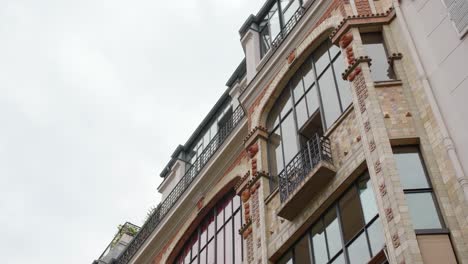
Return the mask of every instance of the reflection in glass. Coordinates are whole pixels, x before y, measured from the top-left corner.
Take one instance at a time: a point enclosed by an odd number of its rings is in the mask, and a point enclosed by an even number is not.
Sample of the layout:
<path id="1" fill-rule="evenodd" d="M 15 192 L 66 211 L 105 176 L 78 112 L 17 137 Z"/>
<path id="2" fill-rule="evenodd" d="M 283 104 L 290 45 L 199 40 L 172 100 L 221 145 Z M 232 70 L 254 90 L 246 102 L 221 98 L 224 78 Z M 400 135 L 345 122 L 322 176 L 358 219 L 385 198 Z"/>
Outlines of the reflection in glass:
<path id="1" fill-rule="evenodd" d="M 318 100 L 316 87 L 314 84 L 311 89 L 307 92 L 306 97 L 307 98 L 308 110 L 311 117 L 318 109 L 319 107 L 319 102 Z"/>
<path id="2" fill-rule="evenodd" d="M 383 233 L 382 225 L 380 219 L 381 218 L 377 218 L 369 227 L 367 230 L 369 238 L 369 240 L 372 252 L 372 255 L 375 255 L 381 251 L 385 244 Z"/>
<path id="3" fill-rule="evenodd" d="M 325 216 L 324 218 L 324 222 L 326 227 L 327 241 L 330 255 L 330 257 L 332 257 L 342 249 L 341 237 L 340 232 L 338 220 L 336 215 L 336 211 L 334 207 L 333 209 L 328 212 Z"/>
<path id="4" fill-rule="evenodd" d="M 345 264 L 345 262 L 344 255 L 342 254 L 340 254 L 337 258 L 332 261 L 331 263 L 336 264 Z"/>
<path id="5" fill-rule="evenodd" d="M 341 217 L 343 237 L 346 243 L 352 239 L 364 226 L 364 220 L 362 215 L 362 211 L 360 201 L 355 188 L 351 188 L 341 199 L 339 203 L 340 213 L 341 211 Z"/>
<path id="6" fill-rule="evenodd" d="M 383 40 L 382 33 L 365 33 L 361 34 L 362 41 L 366 52 L 368 56 L 372 59 L 372 64 L 370 68 L 372 77 L 374 81 L 379 81 L 390 80 L 395 79 L 395 75 L 393 70 L 391 66 L 387 60 L 388 60 Z"/>
<path id="7" fill-rule="evenodd" d="M 315 262 L 317 264 L 322 264 L 327 263 L 328 260 L 326 244 L 325 239 L 325 235 L 322 223 L 320 220 L 312 229 L 311 236 L 312 234 L 312 241 L 314 254 Z"/>
<path id="8" fill-rule="evenodd" d="M 428 182 L 420 157 L 419 153 L 415 152 L 410 153 L 395 153 L 394 155 L 396 163 L 399 173 L 402 185 L 404 189 L 408 189 L 429 188 Z"/>
<path id="9" fill-rule="evenodd" d="M 225 235 L 225 263 L 228 264 L 232 264 L 233 256 L 233 246 L 232 241 L 233 243 L 233 237 L 232 222 L 230 219 L 226 224 L 225 229 L 224 227 Z"/>
<path id="10" fill-rule="evenodd" d="M 223 253 L 225 252 L 224 245 L 224 230 L 220 230 L 217 234 L 216 252 L 218 253 L 217 256 L 217 263 L 224 263 L 224 255 Z"/>
<path id="11" fill-rule="evenodd" d="M 408 205 L 411 218 L 415 229 L 429 229 L 442 228 L 442 227 L 433 198 L 432 193 L 427 192 L 425 193 L 407 193 L 406 198 Z"/>
<path id="12" fill-rule="evenodd" d="M 296 108 L 296 112 L 297 124 L 299 129 L 303 126 L 308 119 L 308 116 L 306 102 L 305 98 L 304 98 L 297 104 Z"/>
<path id="13" fill-rule="evenodd" d="M 333 79 L 333 74 L 330 67 L 320 78 L 319 83 L 320 91 L 323 103 L 324 114 L 327 128 L 331 126 L 334 122 L 341 114 L 340 106 L 337 95 L 335 83 Z"/>
<path id="14" fill-rule="evenodd" d="M 311 263 L 311 260 L 309 252 L 310 250 L 309 243 L 309 239 L 307 235 L 303 236 L 301 240 L 297 243 L 294 249 L 294 259 L 295 263 L 301 263 L 306 264 Z"/>
<path id="15" fill-rule="evenodd" d="M 337 82 L 340 98 L 343 109 L 343 112 L 352 102 L 352 97 L 351 90 L 349 82 L 344 80 L 341 76 L 345 69 L 345 65 L 341 57 L 338 57 L 333 64 L 334 69 L 335 73 L 335 77 Z"/>
<path id="16" fill-rule="evenodd" d="M 297 135 L 295 123 L 293 114 L 290 113 L 284 120 L 281 125 L 282 129 L 282 136 L 284 152 L 284 156 L 285 164 L 288 164 L 297 153 L 298 151 Z"/>
<path id="17" fill-rule="evenodd" d="M 359 189 L 359 193 L 362 205 L 365 221 L 367 223 L 371 221 L 378 213 L 377 205 L 376 203 L 374 194 L 372 188 L 371 183 L 368 177 L 368 176 L 367 172 L 365 177 L 359 180 L 358 185 Z"/>
<path id="18" fill-rule="evenodd" d="M 358 264 L 367 263 L 370 258 L 369 251 L 367 244 L 366 237 L 364 232 L 362 232 L 348 247 L 348 254 L 350 262 L 350 264 Z"/>
<path id="19" fill-rule="evenodd" d="M 325 68 L 329 65 L 330 61 L 330 59 L 328 53 L 328 48 L 330 47 L 330 43 L 331 42 L 327 41 L 323 43 L 314 51 L 313 55 L 313 59 L 315 66 L 317 76 L 320 76 Z"/>

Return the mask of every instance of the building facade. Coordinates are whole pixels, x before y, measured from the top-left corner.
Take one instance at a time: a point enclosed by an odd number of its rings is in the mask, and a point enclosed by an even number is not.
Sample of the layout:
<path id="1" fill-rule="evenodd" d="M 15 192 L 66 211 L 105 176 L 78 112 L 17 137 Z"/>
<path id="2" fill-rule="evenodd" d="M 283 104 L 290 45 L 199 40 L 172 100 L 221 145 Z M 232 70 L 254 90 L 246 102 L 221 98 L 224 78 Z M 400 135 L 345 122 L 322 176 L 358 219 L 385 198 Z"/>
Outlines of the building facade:
<path id="1" fill-rule="evenodd" d="M 468 263 L 468 191 L 466 173 L 466 137 L 464 131 L 467 109 L 457 95 L 467 94 L 466 81 L 467 67 L 461 67 L 468 56 L 466 49 L 465 1 L 460 0 L 447 1 L 436 7 L 446 14 L 447 25 L 440 34 L 454 35 L 459 48 L 446 48 L 443 55 L 431 52 L 440 44 L 427 42 L 431 36 L 419 28 L 426 25 L 427 14 L 421 13 L 421 6 L 434 5 L 442 0 L 268 0 L 258 13 L 249 17 L 239 31 L 245 56 L 227 83 L 228 88 L 188 141 L 176 148 L 161 176 L 165 179 L 158 188 L 162 195 L 162 201 L 126 248 L 109 263 L 347 263 Z M 447 56 L 448 62 L 427 59 L 427 57 Z M 433 20 L 426 30 L 438 27 Z M 456 72 L 443 67 L 456 67 Z M 449 79 L 449 88 L 442 86 Z"/>

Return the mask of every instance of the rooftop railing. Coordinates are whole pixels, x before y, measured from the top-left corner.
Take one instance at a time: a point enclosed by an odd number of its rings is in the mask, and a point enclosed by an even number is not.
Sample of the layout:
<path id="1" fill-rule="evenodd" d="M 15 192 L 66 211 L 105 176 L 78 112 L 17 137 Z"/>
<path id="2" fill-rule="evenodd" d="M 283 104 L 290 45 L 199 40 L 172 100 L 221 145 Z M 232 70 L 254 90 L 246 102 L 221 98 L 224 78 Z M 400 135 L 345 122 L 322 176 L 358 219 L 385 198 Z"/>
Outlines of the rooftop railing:
<path id="1" fill-rule="evenodd" d="M 127 264 L 140 248 L 168 213 L 204 167 L 233 131 L 242 120 L 245 114 L 241 106 L 238 106 L 229 119 L 223 124 L 204 150 L 173 189 L 166 199 L 158 205 L 132 241 L 113 264 Z"/>
<path id="2" fill-rule="evenodd" d="M 280 199 L 282 203 L 286 201 L 301 185 L 308 176 L 311 171 L 316 168 L 321 161 L 326 161 L 332 164 L 332 160 L 329 139 L 316 134 L 313 138 L 309 140 L 306 144 L 288 164 L 282 172 L 278 175 L 279 181 L 279 187 Z"/>
<path id="3" fill-rule="evenodd" d="M 301 6 L 296 11 L 289 20 L 284 26 L 280 32 L 271 43 L 271 49 L 273 50 L 277 49 L 292 30 L 296 25 L 299 20 L 302 16 L 304 14 L 305 8 Z"/>

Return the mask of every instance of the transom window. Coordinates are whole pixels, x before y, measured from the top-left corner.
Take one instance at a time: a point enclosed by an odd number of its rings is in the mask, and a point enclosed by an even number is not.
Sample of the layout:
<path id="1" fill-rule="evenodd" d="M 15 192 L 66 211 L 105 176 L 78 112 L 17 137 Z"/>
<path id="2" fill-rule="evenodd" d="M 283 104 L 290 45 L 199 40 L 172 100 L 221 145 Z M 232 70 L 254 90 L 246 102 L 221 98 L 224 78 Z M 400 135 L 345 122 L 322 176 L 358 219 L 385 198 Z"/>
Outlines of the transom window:
<path id="1" fill-rule="evenodd" d="M 209 213 L 205 217 L 198 228 L 190 237 L 179 254 L 175 263 L 180 264 L 209 264 L 220 263 L 233 264 L 242 263 L 243 255 L 242 237 L 238 232 L 242 225 L 241 208 L 241 204 L 240 197 L 231 192 L 217 203 Z"/>
<path id="2" fill-rule="evenodd" d="M 353 101 L 348 82 L 344 81 L 340 76 L 344 69 L 344 62 L 339 48 L 333 45 L 327 40 L 319 46 L 292 77 L 273 107 L 267 119 L 267 127 L 270 131 L 269 144 L 270 172 L 274 175 L 279 174 L 298 152 L 301 147 L 317 133 L 322 135 L 324 130 L 330 127 Z"/>
<path id="3" fill-rule="evenodd" d="M 374 195 L 367 171 L 347 190 L 341 198 L 322 215 L 319 219 L 287 252 L 279 261 L 278 264 L 302 264 L 315 263 L 313 264 L 340 263 L 359 264 L 366 263 L 381 252 L 385 244 L 384 239 L 383 232 Z"/>

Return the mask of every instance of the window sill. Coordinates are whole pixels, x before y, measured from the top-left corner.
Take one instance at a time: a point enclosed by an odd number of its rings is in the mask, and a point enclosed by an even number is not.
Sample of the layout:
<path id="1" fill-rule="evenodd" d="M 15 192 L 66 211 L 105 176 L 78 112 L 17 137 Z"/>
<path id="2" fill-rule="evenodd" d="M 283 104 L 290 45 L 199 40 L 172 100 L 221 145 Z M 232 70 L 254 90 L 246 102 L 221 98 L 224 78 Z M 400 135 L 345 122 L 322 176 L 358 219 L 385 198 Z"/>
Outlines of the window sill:
<path id="1" fill-rule="evenodd" d="M 398 86 L 402 85 L 402 81 L 400 80 L 388 80 L 384 81 L 375 81 L 374 83 L 374 87 L 376 88 L 385 87 Z"/>
<path id="2" fill-rule="evenodd" d="M 272 201 L 274 197 L 278 194 L 279 190 L 279 189 L 277 186 L 275 189 L 271 191 L 269 195 L 266 197 L 264 201 L 265 201 L 265 204 L 267 204 Z"/>
<path id="3" fill-rule="evenodd" d="M 416 229 L 415 231 L 416 235 L 429 235 L 446 234 L 450 234 L 449 229 L 445 228 L 441 228 L 439 229 Z"/>

